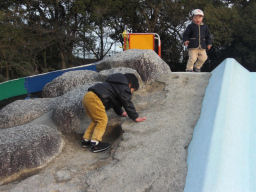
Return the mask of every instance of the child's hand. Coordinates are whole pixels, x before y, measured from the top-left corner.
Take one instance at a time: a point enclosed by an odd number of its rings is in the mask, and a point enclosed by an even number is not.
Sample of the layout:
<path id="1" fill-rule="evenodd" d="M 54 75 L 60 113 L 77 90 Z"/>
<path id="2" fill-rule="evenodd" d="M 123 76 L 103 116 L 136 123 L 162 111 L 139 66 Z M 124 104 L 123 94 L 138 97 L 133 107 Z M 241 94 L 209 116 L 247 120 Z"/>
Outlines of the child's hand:
<path id="1" fill-rule="evenodd" d="M 213 45 L 207 45 L 208 50 L 210 50 L 212 46 Z"/>
<path id="2" fill-rule="evenodd" d="M 123 117 L 127 117 L 128 116 L 126 111 L 124 111 L 121 116 Z"/>
<path id="3" fill-rule="evenodd" d="M 146 117 L 139 117 L 134 120 L 137 122 L 142 122 L 146 120 Z"/>
<path id="4" fill-rule="evenodd" d="M 184 44 L 186 47 L 189 45 L 189 41 L 185 41 Z"/>

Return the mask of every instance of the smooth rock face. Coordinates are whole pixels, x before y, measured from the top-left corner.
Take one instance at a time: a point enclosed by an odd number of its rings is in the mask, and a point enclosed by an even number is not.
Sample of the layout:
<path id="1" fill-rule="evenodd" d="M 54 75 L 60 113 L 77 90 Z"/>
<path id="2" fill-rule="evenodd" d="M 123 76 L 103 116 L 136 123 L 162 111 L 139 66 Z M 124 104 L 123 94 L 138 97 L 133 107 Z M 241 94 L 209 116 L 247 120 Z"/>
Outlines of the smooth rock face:
<path id="1" fill-rule="evenodd" d="M 154 192 L 183 192 L 184 188 L 187 168 L 186 161 L 186 149 L 192 136 L 194 126 L 200 114 L 201 104 L 210 74 L 206 73 L 173 73 L 170 75 L 162 76 L 154 84 L 150 84 L 147 91 L 143 91 L 134 97 L 136 105 L 142 107 L 138 107 L 140 116 L 147 116 L 147 121 L 140 123 L 136 123 L 125 117 L 126 121 L 121 125 L 124 132 L 119 142 L 114 142 L 111 150 L 103 153 L 95 154 L 81 148 L 78 138 L 70 138 L 64 137 L 66 144 L 62 154 L 44 170 L 33 176 L 16 183 L 0 186 L 0 191 L 7 192 L 22 192 L 20 191 L 33 192 L 57 191 L 64 192 L 80 192 L 84 191 L 91 192 L 111 192 L 115 191 L 130 192 L 132 191 L 141 192 L 149 191 Z"/>
<path id="2" fill-rule="evenodd" d="M 52 81 L 45 85 L 45 86 L 42 91 L 43 98 L 44 97 L 55 97 L 60 96 L 70 91 L 79 86 L 97 81 L 101 81 L 101 77 L 100 76 L 97 72 L 89 70 L 76 70 L 78 71 L 73 71 L 67 72 L 60 76 L 56 78 Z"/>
<path id="3" fill-rule="evenodd" d="M 150 107 L 140 115 L 148 117 L 146 121 L 142 123 L 134 123 L 130 121 L 126 121 L 122 126 L 124 132 L 123 139 L 114 154 L 111 163 L 98 170 L 94 170 L 87 174 L 86 183 L 88 192 L 111 192 L 119 189 L 123 192 L 128 192 L 132 191 L 141 192 L 148 191 L 157 192 L 161 191 L 176 192 L 182 192 L 184 188 L 187 168 L 186 161 L 186 149 L 192 136 L 193 128 L 200 113 L 201 104 L 205 89 L 210 74 L 201 75 L 193 74 L 184 74 L 184 76 L 174 75 L 168 77 L 164 77 L 163 82 L 167 82 L 166 89 L 168 92 L 165 99 Z"/>
<path id="4" fill-rule="evenodd" d="M 55 107 L 55 99 L 49 98 L 39 98 L 41 99 L 36 98 L 38 99 L 18 100 L 6 106 L 0 110 L 0 128 L 7 128 L 25 124 L 39 117 L 50 110 Z"/>
<path id="5" fill-rule="evenodd" d="M 86 192 L 86 186 L 80 185 L 83 181 L 81 180 L 77 181 L 76 179 L 71 180 L 67 185 L 63 182 L 58 182 L 49 185 L 49 183 L 53 182 L 55 180 L 54 176 L 50 175 L 50 176 L 45 175 L 44 177 L 37 175 L 33 175 L 35 176 L 30 177 L 18 186 L 11 190 L 13 192 Z M 7 192 L 11 191 L 7 189 L 8 190 L 4 191 L 2 192 Z M 30 184 L 33 183 L 33 185 Z"/>
<path id="6" fill-rule="evenodd" d="M 143 50 L 131 49 L 115 55 L 111 57 L 107 57 L 101 61 L 96 64 L 96 67 L 97 71 L 101 71 L 105 69 L 115 68 L 120 67 L 126 67 L 134 69 L 138 72 L 141 77 L 143 81 L 148 81 L 156 79 L 158 77 L 163 74 L 170 73 L 171 71 L 168 65 L 152 50 Z"/>
<path id="7" fill-rule="evenodd" d="M 0 169 L 0 184 L 13 180 L 19 177 L 30 173 L 44 166 L 61 152 L 63 145 L 63 141 L 59 132 L 55 129 L 49 127 L 45 125 L 38 125 L 26 124 L 28 125 L 21 126 L 5 129 L 0 130 Z"/>

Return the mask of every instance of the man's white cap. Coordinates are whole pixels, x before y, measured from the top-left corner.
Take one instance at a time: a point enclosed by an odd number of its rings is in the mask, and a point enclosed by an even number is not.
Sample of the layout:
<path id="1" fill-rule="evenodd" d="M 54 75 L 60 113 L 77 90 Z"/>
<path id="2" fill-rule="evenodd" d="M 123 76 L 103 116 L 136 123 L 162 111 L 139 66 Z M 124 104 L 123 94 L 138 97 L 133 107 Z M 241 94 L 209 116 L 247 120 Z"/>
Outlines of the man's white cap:
<path id="1" fill-rule="evenodd" d="M 192 16 L 199 15 L 204 16 L 204 15 L 203 11 L 199 9 L 196 9 L 192 11 Z"/>

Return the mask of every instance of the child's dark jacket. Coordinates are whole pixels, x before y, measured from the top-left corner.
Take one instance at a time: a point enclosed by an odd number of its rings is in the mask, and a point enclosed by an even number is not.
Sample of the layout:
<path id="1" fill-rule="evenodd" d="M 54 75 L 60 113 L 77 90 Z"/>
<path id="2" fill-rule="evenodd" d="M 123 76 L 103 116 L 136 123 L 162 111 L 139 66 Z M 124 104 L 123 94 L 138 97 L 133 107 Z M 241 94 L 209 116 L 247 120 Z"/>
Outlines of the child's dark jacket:
<path id="1" fill-rule="evenodd" d="M 207 44 L 208 45 L 211 45 L 211 39 L 209 30 L 207 26 L 208 25 L 201 24 L 203 25 L 198 25 L 192 22 L 193 23 L 189 24 L 185 31 L 183 35 L 183 42 L 188 41 L 189 41 L 188 49 L 189 48 L 199 48 L 206 49 Z"/>
<path id="2" fill-rule="evenodd" d="M 111 75 L 107 78 L 105 82 L 96 84 L 88 89 L 88 91 L 92 91 L 93 92 L 100 98 L 104 105 L 106 109 L 113 108 L 118 115 L 120 115 L 123 113 L 122 106 L 125 109 L 129 117 L 134 120 L 138 117 L 138 114 L 131 100 L 132 96 L 129 86 L 129 83 L 127 79 L 124 75 L 120 73 L 116 73 L 116 74 Z"/>

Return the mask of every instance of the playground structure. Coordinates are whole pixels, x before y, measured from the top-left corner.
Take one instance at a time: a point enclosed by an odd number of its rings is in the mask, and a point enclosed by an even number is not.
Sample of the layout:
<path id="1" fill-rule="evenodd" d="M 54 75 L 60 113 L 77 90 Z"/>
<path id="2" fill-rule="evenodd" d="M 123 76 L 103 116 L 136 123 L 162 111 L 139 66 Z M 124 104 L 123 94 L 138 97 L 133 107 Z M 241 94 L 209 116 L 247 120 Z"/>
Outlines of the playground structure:
<path id="1" fill-rule="evenodd" d="M 0 83 L 0 91 L 1 89 L 0 96 L 0 101 L 14 97 L 20 96 L 24 95 L 29 96 L 34 93 L 39 92 L 41 92 L 44 86 L 55 78 L 61 75 L 66 72 L 70 71 L 81 70 L 91 70 L 96 71 L 96 66 L 93 64 L 89 65 L 86 65 L 60 70 L 55 71 L 37 75 L 20 78 Z"/>
<path id="2" fill-rule="evenodd" d="M 150 49 L 156 51 L 155 42 L 156 39 L 158 41 L 157 48 L 157 52 L 160 57 L 161 57 L 161 41 L 160 36 L 156 33 L 127 33 L 125 30 L 122 34 L 124 41 L 123 50 L 125 51 L 129 49 Z"/>
<path id="3" fill-rule="evenodd" d="M 229 58 L 222 62 L 215 70 L 211 72 L 211 77 L 204 96 L 200 117 L 194 129 L 193 137 L 188 149 L 188 155 L 187 162 L 188 168 L 184 192 L 224 192 L 228 191 L 237 192 L 251 192 L 256 191 L 256 186 L 254 180 L 256 172 L 256 168 L 255 164 L 256 156 L 254 151 L 256 144 L 255 140 L 256 134 L 255 129 L 256 121 L 254 115 L 256 112 L 256 103 L 255 99 L 256 93 L 255 85 L 256 79 L 256 73 L 250 72 L 244 68 L 235 60 Z M 6 82 L 0 84 L 0 101 L 9 98 L 21 95 L 27 95 L 41 91 L 45 84 L 49 82 L 58 76 L 68 71 L 81 70 L 91 70 L 96 71 L 96 64 L 91 64 L 47 73 L 13 80 Z"/>
<path id="4" fill-rule="evenodd" d="M 76 70 L 91 70 L 96 71 L 96 67 L 94 63 L 90 65 L 85 65 L 77 67 L 70 68 L 37 75 L 20 78 L 0 83 L 0 102 L 7 99 L 15 97 L 24 95 L 29 96 L 34 93 L 41 92 L 44 86 L 55 78 L 61 75 L 66 72 Z M 161 43 L 160 36 L 156 33 L 127 33 L 125 30 L 122 35 L 123 35 L 124 43 L 123 50 L 125 51 L 129 49 L 150 49 L 156 51 L 155 40 L 158 40 L 157 53 L 161 58 Z"/>
<path id="5" fill-rule="evenodd" d="M 236 60 L 228 58 L 221 63 L 215 70 L 211 72 L 212 75 L 208 84 L 202 105 L 200 117 L 194 129 L 193 137 L 188 149 L 188 159 L 187 157 L 188 170 L 184 192 L 252 192 L 256 191 L 255 179 L 256 171 L 255 161 L 256 159 L 255 151 L 256 143 L 255 141 L 256 135 L 255 127 L 256 123 L 255 115 L 256 111 L 256 103 L 255 99 L 256 93 L 255 85 L 256 79 L 256 73 L 250 72 L 239 64 Z"/>

